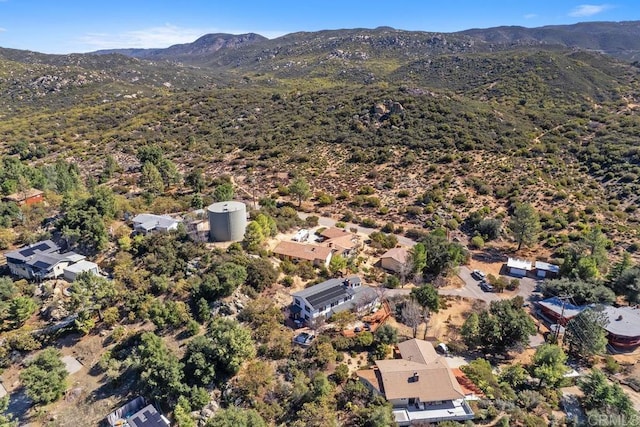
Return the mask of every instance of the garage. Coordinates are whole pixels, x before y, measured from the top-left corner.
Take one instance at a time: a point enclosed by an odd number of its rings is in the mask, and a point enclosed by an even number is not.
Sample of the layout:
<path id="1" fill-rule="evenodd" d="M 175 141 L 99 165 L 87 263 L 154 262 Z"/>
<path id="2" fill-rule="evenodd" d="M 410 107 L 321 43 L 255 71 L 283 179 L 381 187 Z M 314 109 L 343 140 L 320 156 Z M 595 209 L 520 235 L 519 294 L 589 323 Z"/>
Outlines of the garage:
<path id="1" fill-rule="evenodd" d="M 518 277 L 525 277 L 528 272 L 532 270 L 532 264 L 530 261 L 513 258 L 509 258 L 507 264 L 507 270 L 508 274 Z"/>

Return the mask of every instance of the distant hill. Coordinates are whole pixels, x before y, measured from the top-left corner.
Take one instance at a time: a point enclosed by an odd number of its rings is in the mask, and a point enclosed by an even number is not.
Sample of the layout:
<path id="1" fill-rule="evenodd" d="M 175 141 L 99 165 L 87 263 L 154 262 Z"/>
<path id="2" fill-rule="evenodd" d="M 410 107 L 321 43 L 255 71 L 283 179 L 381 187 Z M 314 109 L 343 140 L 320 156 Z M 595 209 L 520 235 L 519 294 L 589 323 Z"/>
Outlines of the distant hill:
<path id="1" fill-rule="evenodd" d="M 197 62 L 197 59 L 203 57 L 213 54 L 221 49 L 236 49 L 262 41 L 269 40 L 259 34 L 252 33 L 237 35 L 216 33 L 204 35 L 191 43 L 173 45 L 167 48 L 149 49 L 118 49 L 102 50 L 93 52 L 97 54 L 109 54 L 118 53 L 123 55 L 141 59 L 154 60 L 165 60 L 174 61 Z"/>
<path id="2" fill-rule="evenodd" d="M 483 29 L 474 29 L 453 33 L 441 33 L 399 30 L 388 27 L 381 27 L 374 29 L 351 29 L 293 33 L 271 40 L 253 33 L 239 35 L 223 34 L 208 34 L 191 43 L 176 45 L 163 49 L 116 49 L 93 52 L 98 54 L 117 53 L 141 59 L 177 61 L 193 65 L 211 67 L 242 67 L 251 66 L 259 70 L 261 64 L 278 62 L 279 57 L 311 55 L 323 52 L 339 57 L 344 50 L 355 50 L 354 55 L 360 55 L 364 59 L 368 56 L 393 55 L 418 59 L 422 56 L 449 53 L 479 52 L 512 49 L 519 46 L 552 45 L 600 52 L 630 62 L 640 60 L 640 21 L 623 22 L 590 22 L 571 25 L 548 26 L 535 28 L 515 27 L 499 27 Z"/>
<path id="3" fill-rule="evenodd" d="M 513 26 L 507 26 L 484 29 L 474 29 L 463 31 L 459 33 L 484 42 L 499 44 L 519 44 L 538 43 L 562 45 L 567 47 L 598 51 L 620 59 L 632 62 L 640 60 L 640 21 L 627 21 L 625 22 L 590 22 L 567 25 L 547 26 L 535 28 L 529 28 Z"/>

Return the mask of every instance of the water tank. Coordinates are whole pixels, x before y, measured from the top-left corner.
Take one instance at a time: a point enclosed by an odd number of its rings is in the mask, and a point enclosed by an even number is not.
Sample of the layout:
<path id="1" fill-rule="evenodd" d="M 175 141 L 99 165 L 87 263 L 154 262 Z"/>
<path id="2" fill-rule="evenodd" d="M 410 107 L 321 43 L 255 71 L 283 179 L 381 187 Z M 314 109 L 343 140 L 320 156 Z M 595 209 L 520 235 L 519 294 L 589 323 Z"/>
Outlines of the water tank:
<path id="1" fill-rule="evenodd" d="M 210 228 L 209 236 L 211 241 L 221 242 L 232 241 L 238 241 L 243 240 L 247 222 L 246 204 L 236 201 L 227 201 L 212 204 L 207 209 Z"/>

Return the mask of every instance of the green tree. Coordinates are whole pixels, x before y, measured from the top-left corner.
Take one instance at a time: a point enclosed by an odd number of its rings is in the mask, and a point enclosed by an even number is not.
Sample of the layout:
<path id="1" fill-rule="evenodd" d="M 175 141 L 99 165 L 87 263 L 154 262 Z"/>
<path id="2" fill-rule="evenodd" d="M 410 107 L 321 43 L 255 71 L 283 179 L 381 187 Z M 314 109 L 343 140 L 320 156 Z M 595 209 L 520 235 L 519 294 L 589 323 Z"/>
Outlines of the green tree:
<path id="1" fill-rule="evenodd" d="M 563 295 L 572 295 L 575 304 L 580 305 L 595 303 L 609 304 L 615 301 L 616 296 L 614 292 L 606 286 L 597 284 L 589 283 L 579 279 L 561 278 L 563 279 L 546 280 L 540 285 L 540 289 L 546 296 Z"/>
<path id="2" fill-rule="evenodd" d="M 528 246 L 532 244 L 537 240 L 537 236 L 540 230 L 540 223 L 537 211 L 529 204 L 519 204 L 515 209 L 513 214 L 509 223 L 509 229 L 513 235 L 518 245 L 517 250 L 520 250 L 523 244 Z"/>
<path id="3" fill-rule="evenodd" d="M 522 308 L 523 303 L 522 298 L 518 297 L 511 300 L 492 301 L 489 310 L 481 312 L 479 316 L 480 344 L 486 349 L 497 353 L 501 353 L 505 350 L 512 347 L 521 345 L 529 339 L 529 336 L 536 333 L 536 328 L 531 318 Z"/>
<path id="4" fill-rule="evenodd" d="M 506 387 L 499 383 L 498 379 L 494 374 L 490 363 L 484 359 L 475 359 L 467 365 L 461 367 L 461 369 L 471 381 L 481 389 L 489 399 L 496 399 L 500 398 L 506 400 L 515 400 L 515 393 L 507 385 Z"/>
<path id="5" fill-rule="evenodd" d="M 233 186 L 230 182 L 226 182 L 217 186 L 214 190 L 214 200 L 218 202 L 229 201 L 233 199 L 234 195 L 234 190 Z"/>
<path id="6" fill-rule="evenodd" d="M 235 407 L 230 407 L 228 408 L 217 411 L 214 416 L 207 421 L 206 427 L 266 427 L 268 425 L 258 412 L 252 409 L 243 409 Z"/>
<path id="7" fill-rule="evenodd" d="M 159 146 L 155 145 L 146 145 L 138 147 L 137 157 L 141 164 L 147 163 L 148 162 L 157 165 L 160 163 L 163 158 L 163 151 Z"/>
<path id="8" fill-rule="evenodd" d="M 37 310 L 37 305 L 33 299 L 29 297 L 25 296 L 19 296 L 9 301 L 8 315 L 9 319 L 14 322 L 15 326 L 20 326 L 24 324 L 33 314 Z"/>
<path id="9" fill-rule="evenodd" d="M 519 363 L 515 363 L 517 364 L 510 365 L 500 373 L 499 378 L 499 382 L 504 382 L 514 389 L 520 389 L 526 385 L 529 376 L 527 370 Z"/>
<path id="10" fill-rule="evenodd" d="M 610 270 L 607 276 L 607 281 L 609 285 L 613 288 L 615 288 L 618 281 L 622 275 L 633 267 L 631 256 L 628 252 L 624 252 L 621 260 L 613 265 Z"/>
<path id="11" fill-rule="evenodd" d="M 588 359 L 594 356 L 602 354 L 606 351 L 607 339 L 607 333 L 605 328 L 609 321 L 607 316 L 604 312 L 602 306 L 597 306 L 582 311 L 568 322 L 566 326 L 565 337 L 565 341 L 569 346 L 569 352 L 584 359 Z"/>
<path id="12" fill-rule="evenodd" d="M 227 261 L 215 267 L 215 274 L 218 279 L 221 286 L 224 290 L 223 295 L 226 296 L 231 295 L 235 289 L 244 284 L 247 279 L 247 269 L 242 265 Z"/>
<path id="13" fill-rule="evenodd" d="M 422 273 L 426 266 L 426 262 L 427 258 L 426 249 L 423 243 L 416 243 L 413 247 L 409 249 L 409 256 L 411 268 L 411 273 L 422 274 Z"/>
<path id="14" fill-rule="evenodd" d="M 392 326 L 387 324 L 384 324 L 376 330 L 374 334 L 375 340 L 379 343 L 387 345 L 397 344 L 398 340 L 398 330 Z"/>
<path id="15" fill-rule="evenodd" d="M 564 374 L 569 370 L 566 364 L 567 357 L 562 348 L 554 344 L 544 344 L 537 348 L 532 360 L 531 373 L 533 377 L 539 379 L 539 387 L 546 386 L 552 388 L 558 387 L 564 378 Z"/>
<path id="16" fill-rule="evenodd" d="M 627 426 L 638 426 L 638 413 L 634 410 L 634 406 L 630 398 L 618 384 L 609 382 L 603 372 L 598 369 L 593 369 L 590 373 L 580 379 L 578 385 L 583 392 L 582 404 L 587 411 L 587 415 L 607 414 L 603 417 L 593 416 L 589 417 L 590 420 L 604 420 L 594 425 L 608 426 L 612 425 L 608 420 L 618 419 L 621 423 L 614 425 Z"/>
<path id="17" fill-rule="evenodd" d="M 279 274 L 268 259 L 262 258 L 258 258 L 251 261 L 246 267 L 247 275 L 246 283 L 258 291 L 261 291 L 268 288 L 276 282 Z"/>
<path id="18" fill-rule="evenodd" d="M 255 218 L 255 220 L 260 226 L 263 233 L 265 237 L 275 237 L 278 231 L 277 224 L 274 218 L 267 214 L 263 213 L 259 213 Z"/>
<path id="19" fill-rule="evenodd" d="M 254 252 L 260 249 L 266 238 L 263 230 L 259 223 L 254 220 L 248 223 L 245 233 L 243 241 L 243 245 L 247 251 Z"/>
<path id="20" fill-rule="evenodd" d="M 37 404 L 47 404 L 58 400 L 64 393 L 67 386 L 66 382 L 67 372 L 63 362 L 60 359 L 60 355 L 59 351 L 53 348 L 47 348 L 40 353 L 35 359 L 28 363 L 26 368 L 20 374 L 20 379 L 26 390 L 28 396 Z"/>
<path id="21" fill-rule="evenodd" d="M 604 234 L 600 226 L 593 226 L 584 235 L 583 241 L 586 246 L 590 258 L 594 260 L 596 266 L 599 271 L 605 271 L 608 263 L 608 258 L 607 247 L 613 244 Z"/>
<path id="22" fill-rule="evenodd" d="M 203 172 L 201 168 L 194 168 L 190 173 L 186 175 L 185 180 L 184 179 L 185 184 L 189 185 L 195 193 L 201 193 L 204 189 L 206 184 L 204 179 Z"/>
<path id="23" fill-rule="evenodd" d="M 175 403 L 177 399 L 186 389 L 184 383 L 183 365 L 167 346 L 162 339 L 152 332 L 146 332 L 141 335 L 141 343 L 137 349 L 139 360 L 138 364 L 140 375 L 140 383 L 143 393 L 167 403 Z"/>
<path id="24" fill-rule="evenodd" d="M 624 295 L 627 300 L 630 304 L 636 304 L 640 303 L 640 268 L 636 267 L 631 268 L 627 268 L 623 271 L 619 275 L 612 284 L 616 292 L 621 295 Z"/>
<path id="25" fill-rule="evenodd" d="M 156 166 L 161 177 L 165 187 L 178 184 L 181 182 L 181 175 L 178 170 L 176 165 L 171 160 L 167 159 L 163 159 Z"/>
<path id="26" fill-rule="evenodd" d="M 18 421 L 14 420 L 12 415 L 7 412 L 9 405 L 9 397 L 10 396 L 6 395 L 0 399 L 0 427 L 18 427 Z"/>
<path id="27" fill-rule="evenodd" d="M 479 317 L 477 313 L 471 313 L 462 325 L 460 333 L 462 338 L 464 342 L 468 347 L 472 349 L 477 347 L 481 343 Z"/>
<path id="28" fill-rule="evenodd" d="M 437 291 L 433 285 L 429 284 L 426 284 L 422 286 L 411 290 L 410 295 L 423 309 L 433 312 L 438 312 L 441 306 L 441 302 L 440 297 Z"/>
<path id="29" fill-rule="evenodd" d="M 329 264 L 329 270 L 335 277 L 339 273 L 345 270 L 347 266 L 347 259 L 340 255 L 341 254 L 337 254 L 332 256 Z"/>
<path id="30" fill-rule="evenodd" d="M 371 405 L 367 405 L 360 408 L 357 413 L 357 425 L 365 427 L 384 427 L 393 426 L 397 424 L 394 417 L 391 404 L 386 403 L 379 405 L 375 404 Z"/>
<path id="31" fill-rule="evenodd" d="M 296 197 L 298 201 L 298 206 L 301 206 L 302 201 L 308 199 L 311 194 L 309 183 L 305 179 L 301 178 L 297 178 L 292 182 L 288 188 L 289 194 Z"/>
<path id="32" fill-rule="evenodd" d="M 91 313 L 95 310 L 100 311 L 110 306 L 114 303 L 118 293 L 115 282 L 89 272 L 83 272 L 76 277 L 70 288 L 70 296 L 67 302 L 67 309 L 72 312 L 87 312 Z"/>
<path id="33" fill-rule="evenodd" d="M 153 195 L 157 195 L 163 193 L 165 188 L 165 184 L 163 178 L 158 169 L 153 163 L 149 162 L 145 162 L 142 167 L 142 171 L 140 181 L 140 186 L 149 193 Z"/>
<path id="34" fill-rule="evenodd" d="M 256 356 L 256 350 L 249 330 L 242 326 L 236 320 L 217 318 L 210 324 L 206 336 L 198 336 L 189 343 L 185 356 L 185 371 L 190 382 L 197 385 L 208 386 L 214 381 L 218 381 L 228 376 L 235 375 L 244 361 L 251 359 Z"/>

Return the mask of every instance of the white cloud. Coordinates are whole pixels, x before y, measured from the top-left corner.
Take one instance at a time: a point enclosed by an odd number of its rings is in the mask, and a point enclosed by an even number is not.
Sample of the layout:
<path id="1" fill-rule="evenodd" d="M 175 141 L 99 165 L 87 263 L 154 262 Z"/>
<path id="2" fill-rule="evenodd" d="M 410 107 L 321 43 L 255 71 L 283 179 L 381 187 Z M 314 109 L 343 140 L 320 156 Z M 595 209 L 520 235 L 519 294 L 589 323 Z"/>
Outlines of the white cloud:
<path id="1" fill-rule="evenodd" d="M 0 33 L 8 31 L 7 30 L 7 29 L 0 27 Z"/>
<path id="2" fill-rule="evenodd" d="M 223 33 L 240 34 L 252 31 L 237 31 L 223 30 L 211 28 L 183 28 L 169 24 L 162 26 L 138 30 L 134 30 L 117 33 L 89 33 L 77 40 L 89 49 L 140 48 L 165 48 L 175 44 L 190 43 L 205 34 L 212 33 Z M 271 31 L 257 32 L 264 36 L 270 38 L 281 36 L 285 32 Z"/>
<path id="3" fill-rule="evenodd" d="M 526 19 L 532 19 L 538 17 L 538 14 L 532 13 L 528 13 L 530 14 L 525 14 L 524 17 Z"/>
<path id="4" fill-rule="evenodd" d="M 576 17 L 587 17 L 599 14 L 613 7 L 609 4 L 593 5 L 584 4 L 586 5 L 580 5 L 573 9 L 569 14 L 569 16 Z"/>

